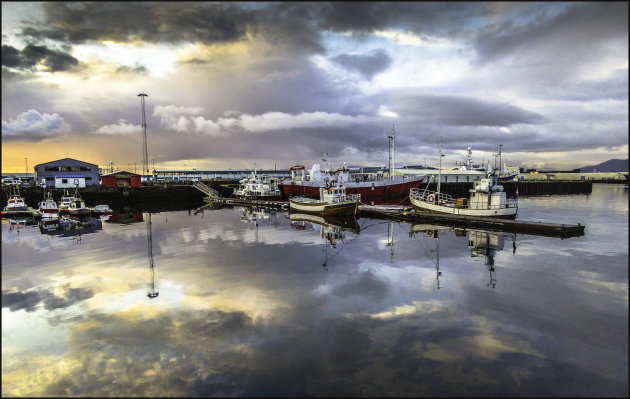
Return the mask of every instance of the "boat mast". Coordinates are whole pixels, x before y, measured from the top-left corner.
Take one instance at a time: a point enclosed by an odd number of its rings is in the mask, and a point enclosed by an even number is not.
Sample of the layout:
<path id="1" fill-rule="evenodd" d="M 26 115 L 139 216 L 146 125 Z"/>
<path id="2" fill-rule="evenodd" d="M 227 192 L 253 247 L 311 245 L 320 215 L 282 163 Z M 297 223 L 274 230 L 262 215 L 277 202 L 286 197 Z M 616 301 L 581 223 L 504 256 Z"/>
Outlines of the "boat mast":
<path id="1" fill-rule="evenodd" d="M 437 192 L 439 196 L 440 191 L 441 179 L 442 161 L 442 157 L 444 156 L 442 152 L 442 141 L 440 140 L 439 159 L 439 175 L 438 179 Z"/>
<path id="2" fill-rule="evenodd" d="M 391 140 L 390 145 L 389 162 L 390 160 L 390 177 L 393 177 L 395 172 L 395 136 L 394 123 L 392 126 L 392 135 L 387 137 Z"/>

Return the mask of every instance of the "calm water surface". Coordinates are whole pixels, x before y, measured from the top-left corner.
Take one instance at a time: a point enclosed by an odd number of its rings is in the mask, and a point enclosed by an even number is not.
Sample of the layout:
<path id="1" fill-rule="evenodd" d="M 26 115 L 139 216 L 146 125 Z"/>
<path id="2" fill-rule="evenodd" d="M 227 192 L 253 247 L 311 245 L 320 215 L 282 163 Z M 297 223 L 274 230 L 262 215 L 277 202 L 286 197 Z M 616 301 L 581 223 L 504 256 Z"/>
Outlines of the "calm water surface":
<path id="1" fill-rule="evenodd" d="M 21 226 L 2 220 L 2 396 L 596 396 L 624 396 L 628 394 L 628 189 L 623 186 L 595 185 L 592 194 L 520 198 L 519 219 L 586 224 L 585 236 L 566 239 L 473 231 L 457 231 L 439 226 L 414 225 L 362 218 L 339 229 L 289 217 L 287 213 L 254 212 L 236 208 L 127 215 L 116 222 L 96 221 L 80 235 L 64 234 L 50 235 L 36 224 Z"/>

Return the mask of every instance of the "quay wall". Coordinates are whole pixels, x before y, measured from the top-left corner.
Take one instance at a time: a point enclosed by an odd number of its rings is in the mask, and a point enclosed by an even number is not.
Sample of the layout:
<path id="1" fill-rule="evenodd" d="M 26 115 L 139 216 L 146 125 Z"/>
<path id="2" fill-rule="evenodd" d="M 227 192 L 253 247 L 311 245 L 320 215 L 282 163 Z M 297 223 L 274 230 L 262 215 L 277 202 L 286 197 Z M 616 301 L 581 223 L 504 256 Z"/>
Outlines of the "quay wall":
<path id="1" fill-rule="evenodd" d="M 501 183 L 508 197 L 513 197 L 518 190 L 519 196 L 552 195 L 583 194 L 590 194 L 592 191 L 592 182 L 588 181 L 516 181 Z M 456 183 L 441 183 L 441 192 L 451 195 L 453 197 L 469 197 L 469 190 L 473 188 L 474 183 L 470 182 L 462 182 Z M 436 190 L 436 183 L 432 182 L 429 187 L 429 190 Z M 425 188 L 426 184 L 420 186 L 421 190 Z"/>
<path id="2" fill-rule="evenodd" d="M 116 210 L 130 207 L 136 209 L 144 207 L 157 208 L 167 210 L 192 209 L 204 205 L 205 194 L 190 185 L 184 184 L 165 184 L 159 185 L 135 187 L 87 187 L 79 189 L 79 193 L 89 207 L 101 204 L 106 204 Z M 592 193 L 592 181 L 518 181 L 502 183 L 504 189 L 509 196 L 514 196 L 518 188 L 519 196 L 546 195 L 587 194 Z M 467 197 L 474 183 L 460 182 L 458 183 L 441 183 L 441 191 L 454 197 Z M 44 197 L 44 190 L 40 187 L 20 187 L 20 192 L 29 207 L 37 208 L 38 204 Z M 214 182 L 204 182 L 219 192 L 221 197 L 231 197 L 234 185 Z M 9 193 L 8 187 L 2 187 L 2 209 L 6 206 Z M 53 197 L 58 203 L 65 189 L 56 189 L 51 189 Z M 429 189 L 436 190 L 436 183 L 431 183 Z M 420 189 L 424 189 L 427 184 L 421 184 Z"/>

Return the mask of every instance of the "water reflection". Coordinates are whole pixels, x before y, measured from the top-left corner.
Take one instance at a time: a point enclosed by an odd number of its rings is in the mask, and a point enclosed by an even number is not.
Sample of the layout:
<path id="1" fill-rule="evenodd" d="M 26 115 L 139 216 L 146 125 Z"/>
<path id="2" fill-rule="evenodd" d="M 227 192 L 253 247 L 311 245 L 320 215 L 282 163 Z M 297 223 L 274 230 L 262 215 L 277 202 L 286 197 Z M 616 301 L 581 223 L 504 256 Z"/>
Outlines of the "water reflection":
<path id="1" fill-rule="evenodd" d="M 152 230 L 151 213 L 147 213 L 146 221 L 147 237 L 147 247 L 148 251 L 149 265 L 151 280 L 150 290 L 147 296 L 152 299 L 157 297 L 160 293 L 155 290 L 155 277 L 154 264 L 153 253 L 152 234 Z"/>
<path id="2" fill-rule="evenodd" d="M 357 220 L 354 216 L 324 215 L 319 215 L 293 212 L 288 215 L 291 222 L 291 228 L 300 231 L 311 231 L 318 229 L 320 238 L 324 239 L 324 260 L 322 265 L 326 271 L 329 259 L 329 246 L 331 251 L 336 249 L 339 242 L 343 243 L 346 238 L 346 233 L 351 233 L 354 237 L 359 236 L 360 230 Z M 331 252 L 330 257 L 335 255 Z"/>
<path id="3" fill-rule="evenodd" d="M 63 215 L 58 218 L 45 218 L 39 221 L 38 225 L 41 234 L 45 234 L 50 236 L 69 237 L 76 236 L 79 243 L 82 234 L 94 233 L 102 229 L 102 220 L 99 218 L 82 218 L 63 216 Z"/>
<path id="4" fill-rule="evenodd" d="M 624 396 L 628 388 L 627 246 L 613 242 L 613 237 L 627 238 L 627 207 L 611 215 L 596 201 L 588 201 L 589 231 L 583 238 L 561 239 L 506 234 L 364 219 L 341 222 L 277 212 L 266 215 L 243 209 L 202 209 L 143 215 L 143 223 L 103 223 L 103 229 L 70 248 L 50 247 L 38 227 L 25 225 L 16 240 L 8 220 L 2 222 L 2 396 Z M 572 212 L 585 212 L 586 203 L 564 211 L 536 198 L 536 212 L 573 219 Z M 527 199 L 523 199 L 524 209 L 533 209 Z M 148 289 L 147 263 L 152 281 Z M 255 243 L 253 229 L 260 231 Z"/>
<path id="5" fill-rule="evenodd" d="M 502 251 L 504 248 L 504 243 L 506 239 L 512 239 L 512 253 L 516 255 L 516 234 L 512 233 L 505 233 L 482 230 L 452 228 L 445 226 L 431 224 L 413 224 L 410 229 L 409 234 L 410 237 L 419 234 L 435 239 L 435 249 L 430 250 L 428 254 L 434 262 L 436 271 L 436 283 L 438 289 L 444 288 L 440 284 L 439 278 L 443 275 L 440 270 L 439 245 L 439 235 L 453 230 L 455 237 L 466 237 L 471 258 L 483 258 L 484 264 L 487 268 L 490 279 L 487 286 L 495 289 L 497 281 L 495 278 L 495 259 L 497 251 Z"/>

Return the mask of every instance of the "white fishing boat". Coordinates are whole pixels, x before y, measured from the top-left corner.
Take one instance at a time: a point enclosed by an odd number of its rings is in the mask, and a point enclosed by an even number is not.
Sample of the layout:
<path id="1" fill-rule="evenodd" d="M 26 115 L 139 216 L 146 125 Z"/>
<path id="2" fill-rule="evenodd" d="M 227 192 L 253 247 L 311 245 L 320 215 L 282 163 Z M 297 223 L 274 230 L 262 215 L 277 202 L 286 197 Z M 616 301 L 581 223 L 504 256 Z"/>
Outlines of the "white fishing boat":
<path id="1" fill-rule="evenodd" d="M 304 197 L 293 197 L 289 198 L 289 204 L 290 210 L 299 212 L 341 215 L 356 215 L 361 196 L 360 194 L 346 194 L 346 189 L 342 184 L 330 187 L 322 187 L 319 189 L 320 193 L 320 199 L 316 199 Z"/>
<path id="2" fill-rule="evenodd" d="M 244 199 L 278 201 L 282 200 L 282 192 L 280 188 L 280 178 L 262 175 L 257 175 L 255 168 L 250 176 L 239 181 L 239 187 L 234 192 L 234 197 Z"/>
<path id="3" fill-rule="evenodd" d="M 74 198 L 70 203 L 67 210 L 70 215 L 89 215 L 91 212 L 90 208 L 87 207 L 84 200 L 80 196 L 78 189 L 75 189 L 75 193 Z"/>
<path id="4" fill-rule="evenodd" d="M 469 198 L 460 198 L 454 199 L 449 195 L 440 192 L 440 179 L 438 176 L 437 187 L 437 191 L 428 190 L 430 182 L 425 189 L 421 190 L 417 188 L 410 190 L 410 201 L 415 210 L 419 212 L 423 212 L 480 217 L 493 217 L 513 219 L 516 218 L 518 207 L 518 200 L 515 198 L 508 199 L 502 185 L 498 185 L 498 176 L 490 174 L 489 178 L 479 179 L 474 182 L 474 188 L 470 190 L 470 194 Z M 441 167 L 442 149 L 440 144 L 440 171 Z"/>
<path id="5" fill-rule="evenodd" d="M 106 215 L 113 214 L 113 211 L 108 205 L 104 204 L 99 204 L 92 208 L 91 211 L 96 214 L 101 215 Z"/>
<path id="6" fill-rule="evenodd" d="M 76 199 L 73 195 L 71 195 L 66 191 L 68 190 L 64 190 L 64 194 L 62 196 L 58 205 L 59 207 L 59 211 L 62 212 L 67 213 L 71 203 Z"/>
<path id="7" fill-rule="evenodd" d="M 282 189 L 286 197 L 297 196 L 317 197 L 320 188 L 336 184 L 344 184 L 348 194 L 360 194 L 363 198 L 370 197 L 383 197 L 394 196 L 407 197 L 410 189 L 419 187 L 427 174 L 419 173 L 413 176 L 399 174 L 395 165 L 395 132 L 392 128 L 392 135 L 387 137 L 391 139 L 390 156 L 390 165 L 389 174 L 383 171 L 367 173 L 352 172 L 344 165 L 337 169 L 331 169 L 327 159 L 327 153 L 323 159 L 324 164 L 324 171 L 318 163 L 313 164 L 308 174 L 303 165 L 296 165 L 290 168 L 291 176 L 282 182 Z"/>
<path id="8" fill-rule="evenodd" d="M 13 184 L 7 202 L 7 204 L 4 209 L 5 212 L 28 211 L 28 207 L 25 202 L 24 198 L 19 194 L 19 189 L 17 184 Z"/>
<path id="9" fill-rule="evenodd" d="M 58 216 L 59 208 L 57 204 L 52 197 L 49 190 L 46 195 L 45 199 L 38 204 L 40 214 L 44 217 L 54 217 Z"/>

